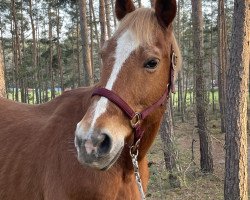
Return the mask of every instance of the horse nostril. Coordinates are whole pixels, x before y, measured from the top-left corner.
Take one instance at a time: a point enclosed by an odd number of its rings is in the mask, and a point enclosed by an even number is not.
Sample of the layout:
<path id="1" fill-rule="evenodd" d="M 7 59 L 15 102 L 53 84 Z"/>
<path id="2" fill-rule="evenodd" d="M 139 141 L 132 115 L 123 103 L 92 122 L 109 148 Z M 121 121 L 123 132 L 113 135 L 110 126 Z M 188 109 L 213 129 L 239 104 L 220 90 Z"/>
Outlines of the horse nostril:
<path id="1" fill-rule="evenodd" d="M 76 136 L 75 137 L 75 145 L 79 147 L 80 148 L 83 142 L 83 141 L 80 137 Z"/>
<path id="2" fill-rule="evenodd" d="M 106 134 L 102 134 L 102 140 L 99 145 L 98 151 L 100 155 L 104 155 L 108 153 L 109 153 L 110 150 L 112 145 L 112 141 L 110 137 Z"/>

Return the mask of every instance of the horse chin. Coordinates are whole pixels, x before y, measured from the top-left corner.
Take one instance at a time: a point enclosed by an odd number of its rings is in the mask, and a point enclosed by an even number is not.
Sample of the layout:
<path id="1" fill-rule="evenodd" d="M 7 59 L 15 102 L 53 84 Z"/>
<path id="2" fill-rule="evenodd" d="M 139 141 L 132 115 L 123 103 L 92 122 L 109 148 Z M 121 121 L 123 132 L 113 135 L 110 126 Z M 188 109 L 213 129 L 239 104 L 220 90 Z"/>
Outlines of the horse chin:
<path id="1" fill-rule="evenodd" d="M 118 152 L 109 163 L 109 164 L 102 168 L 100 169 L 103 171 L 105 171 L 111 168 L 118 159 L 120 156 L 123 149 L 122 147 Z"/>
<path id="2" fill-rule="evenodd" d="M 80 156 L 78 154 L 78 159 L 79 163 L 85 166 L 89 166 L 88 167 L 103 171 L 107 171 L 109 169 L 113 166 L 120 156 L 123 149 L 123 147 L 121 147 L 117 152 L 115 155 L 109 155 L 108 158 L 101 158 L 96 160 L 92 162 L 89 162 L 84 159 Z"/>

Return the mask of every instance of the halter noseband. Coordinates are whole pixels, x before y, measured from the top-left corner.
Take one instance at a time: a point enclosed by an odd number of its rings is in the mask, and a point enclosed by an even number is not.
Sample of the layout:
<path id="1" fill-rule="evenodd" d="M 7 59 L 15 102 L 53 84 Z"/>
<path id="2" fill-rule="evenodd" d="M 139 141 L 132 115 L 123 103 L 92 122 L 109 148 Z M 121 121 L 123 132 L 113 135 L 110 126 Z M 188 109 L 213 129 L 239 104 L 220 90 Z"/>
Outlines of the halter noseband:
<path id="1" fill-rule="evenodd" d="M 92 96 L 96 96 L 96 95 L 100 96 L 105 97 L 115 104 L 117 106 L 126 114 L 130 121 L 131 126 L 134 130 L 134 138 L 133 147 L 139 148 L 138 147 L 139 143 L 142 137 L 144 132 L 142 129 L 141 125 L 143 120 L 152 112 L 158 107 L 164 104 L 165 100 L 168 99 L 170 91 L 175 92 L 174 83 L 174 74 L 176 63 L 176 56 L 173 50 L 173 48 L 171 48 L 171 52 L 170 77 L 170 83 L 168 84 L 166 89 L 162 97 L 157 101 L 150 106 L 146 108 L 142 111 L 140 112 L 136 112 L 120 97 L 112 91 L 105 88 L 96 88 L 93 93 Z"/>

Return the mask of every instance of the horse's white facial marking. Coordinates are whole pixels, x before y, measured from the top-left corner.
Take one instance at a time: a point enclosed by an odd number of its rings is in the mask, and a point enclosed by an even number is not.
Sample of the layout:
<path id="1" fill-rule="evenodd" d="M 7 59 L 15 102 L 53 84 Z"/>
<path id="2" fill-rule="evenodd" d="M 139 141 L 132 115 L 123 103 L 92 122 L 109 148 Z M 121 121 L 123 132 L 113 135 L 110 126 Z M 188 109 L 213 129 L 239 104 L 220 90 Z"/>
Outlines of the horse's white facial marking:
<path id="1" fill-rule="evenodd" d="M 128 30 L 122 34 L 117 40 L 117 44 L 114 57 L 115 58 L 115 62 L 110 76 L 105 87 L 107 89 L 112 90 L 112 88 L 116 80 L 118 75 L 121 70 L 124 63 L 129 57 L 132 52 L 137 48 L 138 48 L 139 44 L 136 40 L 132 32 Z M 98 118 L 106 111 L 108 103 L 108 99 L 103 97 L 102 97 L 95 103 L 94 103 L 92 111 L 93 112 L 92 117 L 91 124 L 88 130 L 86 130 L 86 128 L 82 122 L 81 120 L 77 125 L 76 131 L 76 135 L 79 137 L 83 137 L 82 133 L 86 133 L 88 135 L 84 135 L 84 139 L 90 139 L 94 129 L 95 124 Z"/>
<path id="2" fill-rule="evenodd" d="M 84 144 L 84 148 L 86 152 L 86 155 L 91 155 L 97 153 L 99 147 L 94 145 L 91 139 L 93 133 L 94 133 L 96 121 L 102 114 L 106 112 L 108 104 L 108 98 L 101 97 L 98 101 L 94 102 L 91 107 L 87 116 L 86 115 L 83 118 L 77 125 L 75 133 L 76 135 L 75 140 L 75 144 L 77 151 L 79 160 L 81 160 L 81 150 L 77 143 L 77 137 L 81 139 L 85 141 Z M 117 44 L 114 57 L 115 62 L 110 76 L 106 84 L 105 88 L 111 91 L 115 83 L 125 61 L 128 59 L 132 52 L 138 48 L 139 44 L 135 39 L 132 33 L 128 30 L 122 34 L 117 40 Z M 110 139 L 111 137 L 113 142 L 111 147 L 109 156 L 106 160 L 106 162 L 101 164 L 105 167 L 122 149 L 124 145 L 124 138 L 121 134 L 111 134 L 114 132 L 117 130 L 117 125 L 112 123 L 111 123 L 105 131 L 103 126 L 101 132 L 107 134 L 111 133 Z M 119 131 L 123 132 L 127 132 L 125 127 L 119 127 Z M 99 167 L 99 162 L 90 164 L 93 166 Z M 85 119 L 86 116 L 88 120 Z"/>
<path id="3" fill-rule="evenodd" d="M 132 33 L 128 30 L 127 31 L 123 33 L 121 37 L 117 40 L 117 45 L 115 53 L 115 62 L 109 79 L 105 87 L 106 89 L 111 90 L 124 63 L 129 57 L 132 52 L 139 46 L 138 42 L 135 39 Z M 97 103 L 95 110 L 94 116 L 91 124 L 91 128 L 90 129 L 92 130 L 95 124 L 97 119 L 105 112 L 107 108 L 108 102 L 107 98 L 101 97 Z"/>
<path id="4" fill-rule="evenodd" d="M 111 90 L 116 79 L 118 74 L 120 71 L 124 63 L 129 57 L 130 55 L 139 45 L 135 39 L 132 33 L 128 29 L 126 32 L 122 34 L 122 35 L 117 41 L 117 45 L 115 55 L 115 63 L 112 72 L 108 81 L 105 88 Z"/>

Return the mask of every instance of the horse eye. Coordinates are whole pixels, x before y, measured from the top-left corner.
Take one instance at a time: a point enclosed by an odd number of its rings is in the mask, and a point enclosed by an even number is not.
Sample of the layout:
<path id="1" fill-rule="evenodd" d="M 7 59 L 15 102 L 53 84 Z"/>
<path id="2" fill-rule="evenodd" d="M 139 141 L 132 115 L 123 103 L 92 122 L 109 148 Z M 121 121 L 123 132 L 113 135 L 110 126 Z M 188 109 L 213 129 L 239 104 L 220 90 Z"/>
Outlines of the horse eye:
<path id="1" fill-rule="evenodd" d="M 144 64 L 144 67 L 148 69 L 155 69 L 157 66 L 159 62 L 159 59 L 153 58 L 155 59 L 152 59 L 148 61 Z"/>

